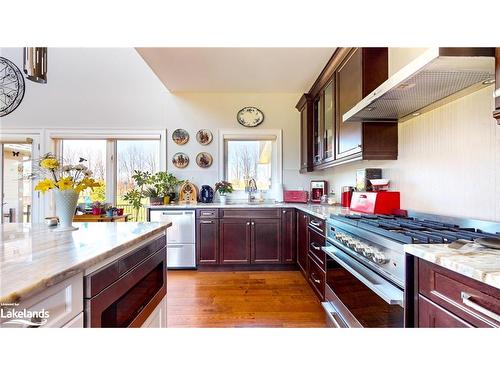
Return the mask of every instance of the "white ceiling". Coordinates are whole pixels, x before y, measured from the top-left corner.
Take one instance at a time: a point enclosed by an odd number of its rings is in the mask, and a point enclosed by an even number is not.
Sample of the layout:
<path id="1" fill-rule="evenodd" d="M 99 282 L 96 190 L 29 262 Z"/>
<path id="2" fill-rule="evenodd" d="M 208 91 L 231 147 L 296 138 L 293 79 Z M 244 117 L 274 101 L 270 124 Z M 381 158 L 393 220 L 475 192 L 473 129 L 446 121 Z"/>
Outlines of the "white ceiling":
<path id="1" fill-rule="evenodd" d="M 336 48 L 135 48 L 141 56 L 170 91 L 176 92 L 307 92 L 333 53 Z"/>

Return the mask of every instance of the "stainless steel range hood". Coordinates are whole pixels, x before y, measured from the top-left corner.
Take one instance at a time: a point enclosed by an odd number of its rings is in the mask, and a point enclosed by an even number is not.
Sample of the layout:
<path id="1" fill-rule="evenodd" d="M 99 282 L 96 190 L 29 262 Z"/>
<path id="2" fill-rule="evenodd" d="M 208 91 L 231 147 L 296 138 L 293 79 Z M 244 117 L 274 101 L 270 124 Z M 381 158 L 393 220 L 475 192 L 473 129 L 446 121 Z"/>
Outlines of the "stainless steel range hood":
<path id="1" fill-rule="evenodd" d="M 396 73 L 347 112 L 343 116 L 343 122 L 349 122 L 368 121 L 373 122 L 391 122 L 407 120 L 479 89 L 493 83 L 495 69 L 494 48 L 430 48 L 416 59 Z"/>

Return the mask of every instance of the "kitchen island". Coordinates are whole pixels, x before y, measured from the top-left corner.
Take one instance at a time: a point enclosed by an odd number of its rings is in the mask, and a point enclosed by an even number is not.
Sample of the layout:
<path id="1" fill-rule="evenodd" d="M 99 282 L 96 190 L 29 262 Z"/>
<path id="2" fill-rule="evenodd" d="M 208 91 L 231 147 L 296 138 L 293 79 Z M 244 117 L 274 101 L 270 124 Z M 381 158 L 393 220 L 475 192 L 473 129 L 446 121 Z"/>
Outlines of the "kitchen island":
<path id="1" fill-rule="evenodd" d="M 416 327 L 500 327 L 500 250 L 483 247 L 475 243 L 468 243 L 459 248 L 445 244 L 413 244 L 404 246 L 407 257 L 407 308 L 410 312 L 411 321 L 410 325 Z"/>
<path id="2" fill-rule="evenodd" d="M 84 286 L 87 275 L 91 275 L 111 264 L 117 263 L 120 259 L 125 259 L 129 253 L 133 253 L 159 238 L 165 238 L 167 228 L 172 224 L 168 221 L 160 223 L 75 223 L 79 230 L 66 232 L 54 231 L 41 224 L 8 224 L 0 225 L 0 302 L 2 310 L 39 309 L 46 306 L 50 316 L 45 326 L 63 326 L 73 318 L 80 317 L 81 321 L 78 325 L 83 325 Z M 3 316 L 0 322 L 3 328 L 7 319 Z"/>

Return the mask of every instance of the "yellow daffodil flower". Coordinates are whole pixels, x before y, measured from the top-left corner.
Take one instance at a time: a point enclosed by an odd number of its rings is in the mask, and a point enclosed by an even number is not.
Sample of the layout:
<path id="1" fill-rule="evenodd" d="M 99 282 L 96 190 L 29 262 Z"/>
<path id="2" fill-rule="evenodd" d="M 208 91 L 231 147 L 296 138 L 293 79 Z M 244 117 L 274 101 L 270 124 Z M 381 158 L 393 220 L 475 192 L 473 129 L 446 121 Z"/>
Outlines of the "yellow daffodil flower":
<path id="1" fill-rule="evenodd" d="M 44 179 L 37 184 L 35 188 L 36 191 L 41 191 L 44 193 L 51 189 L 53 189 L 55 186 L 54 182 L 52 180 L 48 179 Z"/>
<path id="2" fill-rule="evenodd" d="M 75 190 L 78 192 L 80 192 L 88 188 L 92 189 L 96 187 L 100 187 L 101 185 L 102 184 L 96 181 L 95 180 L 95 179 L 87 177 L 84 177 L 81 182 L 76 186 Z"/>
<path id="3" fill-rule="evenodd" d="M 72 177 L 64 177 L 59 180 L 56 185 L 61 190 L 66 190 L 73 189 L 73 182 Z"/>
<path id="4" fill-rule="evenodd" d="M 60 165 L 58 160 L 54 158 L 46 158 L 48 159 L 43 159 L 40 163 L 40 165 L 42 168 L 50 170 L 54 170 L 58 168 L 59 166 Z"/>

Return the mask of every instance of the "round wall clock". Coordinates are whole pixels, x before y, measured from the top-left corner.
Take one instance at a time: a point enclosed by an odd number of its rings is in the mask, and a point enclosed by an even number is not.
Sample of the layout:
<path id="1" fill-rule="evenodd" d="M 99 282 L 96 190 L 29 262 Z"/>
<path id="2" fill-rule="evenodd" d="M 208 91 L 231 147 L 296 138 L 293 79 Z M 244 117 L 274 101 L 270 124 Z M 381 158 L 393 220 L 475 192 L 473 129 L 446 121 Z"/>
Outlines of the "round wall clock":
<path id="1" fill-rule="evenodd" d="M 244 107 L 238 112 L 237 117 L 237 121 L 242 125 L 246 127 L 255 127 L 261 124 L 264 120 L 264 115 L 262 111 L 255 107 Z"/>
<path id="2" fill-rule="evenodd" d="M 25 90 L 25 82 L 22 73 L 16 65 L 6 58 L 0 57 L 0 118 L 14 111 L 19 105 L 23 99 Z"/>

